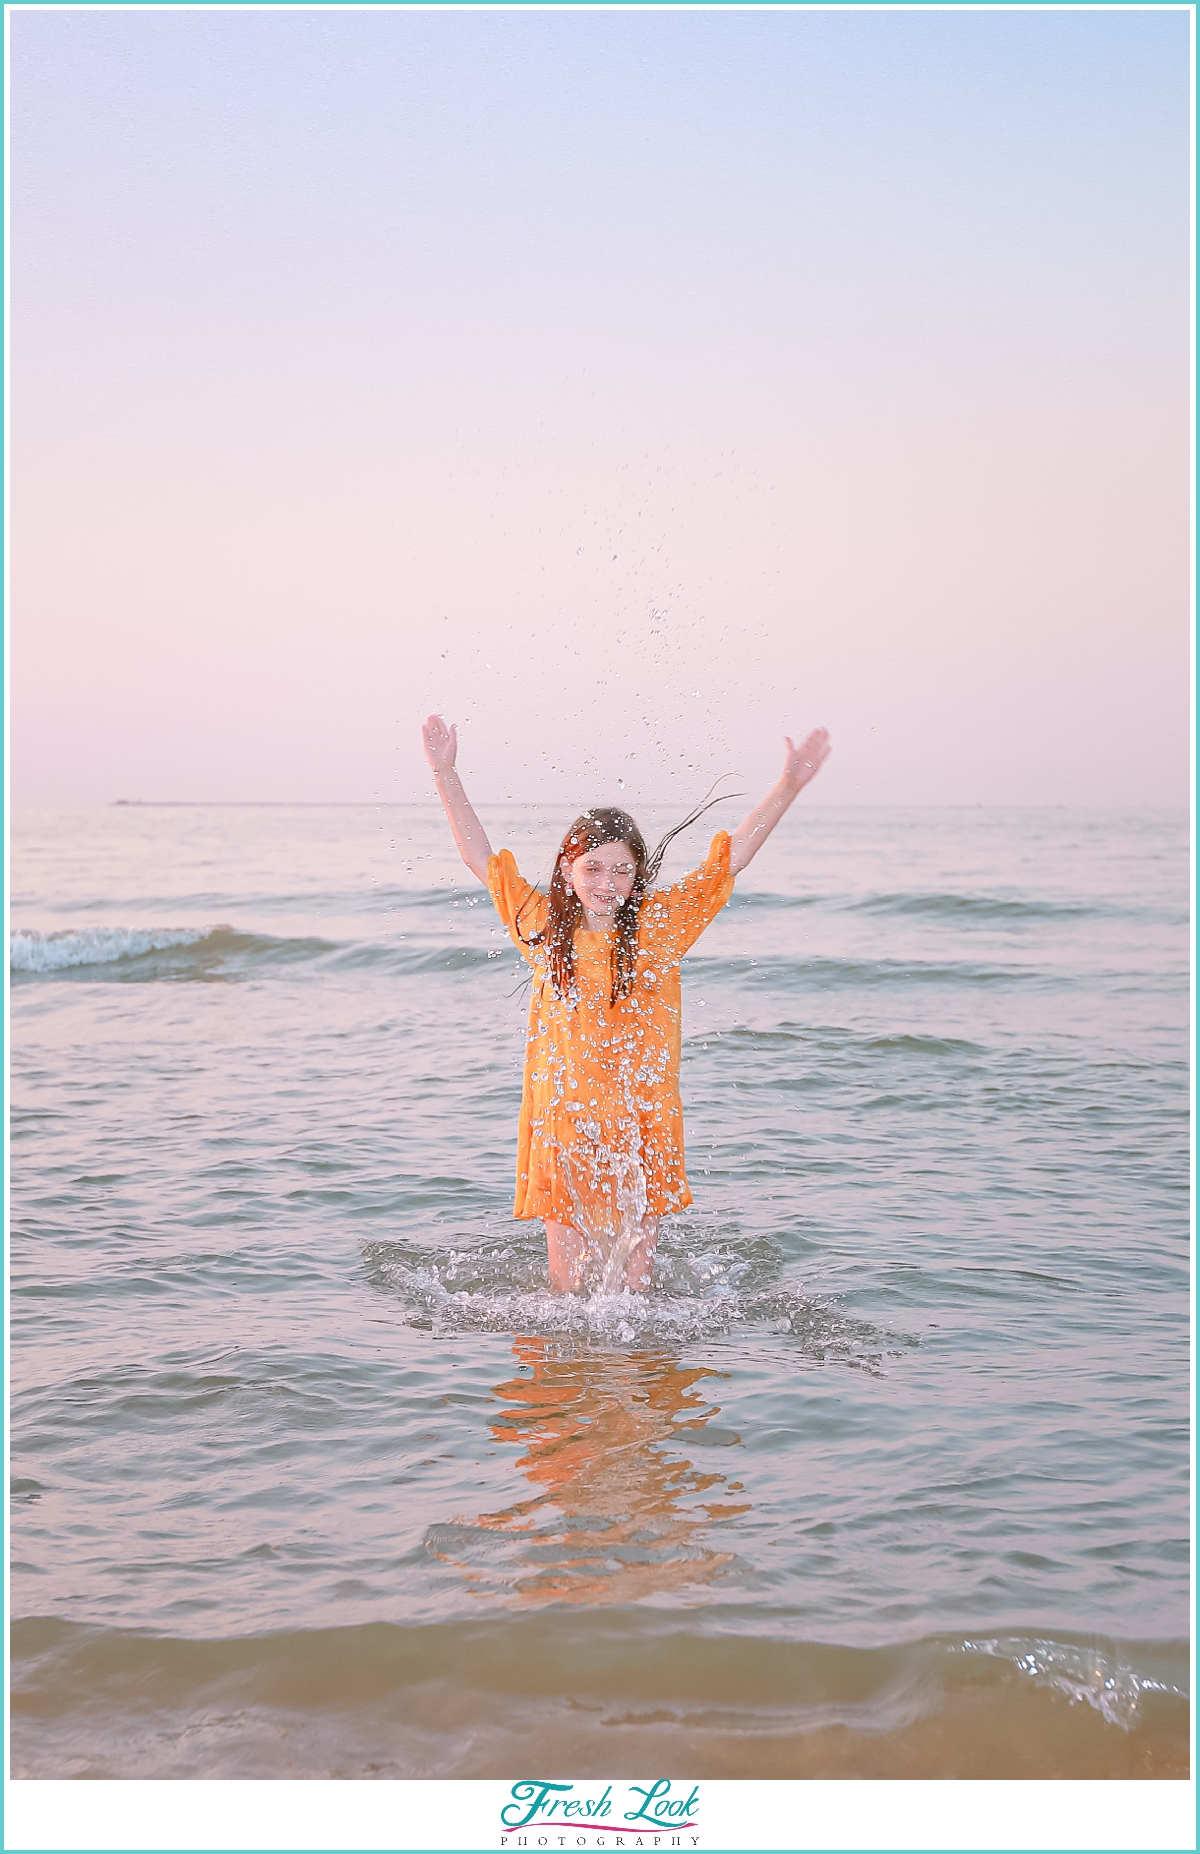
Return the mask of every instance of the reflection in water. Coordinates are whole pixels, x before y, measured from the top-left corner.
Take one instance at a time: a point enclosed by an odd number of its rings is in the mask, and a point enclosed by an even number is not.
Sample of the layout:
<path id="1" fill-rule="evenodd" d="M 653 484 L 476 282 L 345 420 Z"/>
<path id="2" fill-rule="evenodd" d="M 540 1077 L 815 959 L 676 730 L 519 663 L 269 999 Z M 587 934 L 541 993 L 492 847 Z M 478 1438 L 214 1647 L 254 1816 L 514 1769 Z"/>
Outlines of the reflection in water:
<path id="1" fill-rule="evenodd" d="M 701 1367 L 687 1367 L 660 1351 L 612 1354 L 540 1337 L 517 1339 L 513 1350 L 530 1375 L 515 1376 L 494 1388 L 508 1409 L 491 1424 L 495 1439 L 525 1445 L 518 1464 L 536 1491 L 505 1509 L 430 1535 L 429 1546 L 478 1581 L 480 1548 L 503 1538 L 513 1545 L 505 1554 L 504 1581 L 520 1604 L 546 1602 L 621 1603 L 714 1580 L 736 1556 L 701 1543 L 701 1536 L 715 1521 L 749 1512 L 749 1503 L 735 1504 L 725 1497 L 743 1489 L 719 1472 L 701 1472 L 676 1452 L 687 1436 L 697 1437 L 720 1411 L 695 1388 L 700 1379 L 721 1375 Z M 708 1430 L 702 1441 L 739 1445 L 740 1437 Z"/>

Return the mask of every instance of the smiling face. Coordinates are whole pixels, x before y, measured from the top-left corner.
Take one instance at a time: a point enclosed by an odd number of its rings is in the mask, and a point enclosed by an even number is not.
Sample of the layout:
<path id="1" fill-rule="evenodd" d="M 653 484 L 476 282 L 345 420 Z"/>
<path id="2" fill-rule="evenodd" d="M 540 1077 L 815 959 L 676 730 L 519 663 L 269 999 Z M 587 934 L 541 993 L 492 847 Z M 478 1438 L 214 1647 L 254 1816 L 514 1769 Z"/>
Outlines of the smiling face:
<path id="1" fill-rule="evenodd" d="M 632 892 L 636 875 L 636 860 L 629 844 L 619 841 L 596 845 L 572 861 L 565 857 L 560 860 L 566 886 L 575 893 L 585 910 L 590 928 L 608 928 L 614 923 L 618 910 Z"/>

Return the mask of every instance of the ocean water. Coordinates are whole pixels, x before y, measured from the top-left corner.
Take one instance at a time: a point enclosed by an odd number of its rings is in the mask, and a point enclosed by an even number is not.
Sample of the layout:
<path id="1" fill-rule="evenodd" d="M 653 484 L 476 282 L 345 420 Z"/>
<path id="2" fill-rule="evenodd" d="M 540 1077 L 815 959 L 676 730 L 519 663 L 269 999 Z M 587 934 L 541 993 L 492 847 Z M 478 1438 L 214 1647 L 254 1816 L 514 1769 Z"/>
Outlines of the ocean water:
<path id="1" fill-rule="evenodd" d="M 598 1301 L 549 1294 L 541 1227 L 510 1218 L 525 1008 L 524 969 L 433 808 L 134 807 L 14 816 L 11 969 L 12 1772 L 34 1778 L 511 1777 L 592 1777 L 662 1769 L 680 1777 L 1172 1777 L 1188 1772 L 1187 824 L 1172 812 L 824 808 L 801 799 L 685 964 L 683 1088 L 694 1208 L 666 1226 L 650 1293 Z M 548 809 L 481 806 L 493 842 L 543 879 L 565 819 Z M 731 810 L 676 841 L 664 880 L 684 873 Z"/>

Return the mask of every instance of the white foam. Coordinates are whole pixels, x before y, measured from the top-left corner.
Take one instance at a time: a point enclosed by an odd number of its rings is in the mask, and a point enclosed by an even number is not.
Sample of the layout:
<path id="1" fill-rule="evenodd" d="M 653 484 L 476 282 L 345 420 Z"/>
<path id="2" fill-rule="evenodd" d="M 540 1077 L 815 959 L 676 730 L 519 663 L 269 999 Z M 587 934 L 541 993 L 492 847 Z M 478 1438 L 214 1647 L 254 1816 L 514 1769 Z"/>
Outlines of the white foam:
<path id="1" fill-rule="evenodd" d="M 1084 1701 L 1109 1723 L 1128 1731 L 1138 1720 L 1140 1696 L 1147 1691 L 1181 1691 L 1153 1679 L 1139 1676 L 1124 1661 L 1110 1659 L 1098 1649 L 1053 1641 L 1016 1638 L 995 1638 L 963 1641 L 962 1651 L 1000 1657 L 1010 1662 L 1037 1686 L 1053 1688 L 1066 1696 L 1072 1705 Z"/>
<path id="2" fill-rule="evenodd" d="M 103 965 L 139 957 L 148 953 L 197 943 L 208 937 L 210 928 L 96 928 L 49 932 L 13 932 L 10 938 L 10 969 L 15 972 L 47 972 L 76 966 Z"/>

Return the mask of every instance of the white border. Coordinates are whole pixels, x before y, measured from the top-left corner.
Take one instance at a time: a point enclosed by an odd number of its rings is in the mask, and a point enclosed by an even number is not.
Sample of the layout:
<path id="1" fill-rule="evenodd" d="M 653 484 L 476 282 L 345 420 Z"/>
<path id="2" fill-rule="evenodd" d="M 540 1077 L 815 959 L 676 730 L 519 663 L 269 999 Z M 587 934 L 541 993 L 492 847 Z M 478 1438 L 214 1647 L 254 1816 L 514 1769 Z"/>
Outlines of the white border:
<path id="1" fill-rule="evenodd" d="M 643 1838 L 644 1854 L 720 1854 L 724 1850 L 1195 1850 L 1195 1794 L 1192 1782 L 1112 1782 L 1078 1780 L 1066 1783 L 885 1781 L 701 1782 L 697 1836 Z M 182 1782 L 18 1782 L 8 1785 L 4 1847 L 26 1850 L 393 1850 L 501 1850 L 496 1824 L 511 1787 L 498 1781 Z M 579 1839 L 592 1849 L 596 1836 L 545 1832 L 545 1847 L 532 1831 L 524 1848 L 514 1833 L 506 1844 L 516 1854 L 578 1854 Z M 638 1854 L 633 1835 L 621 1854 Z M 580 1787 L 590 1792 L 604 1787 L 593 1779 Z"/>

